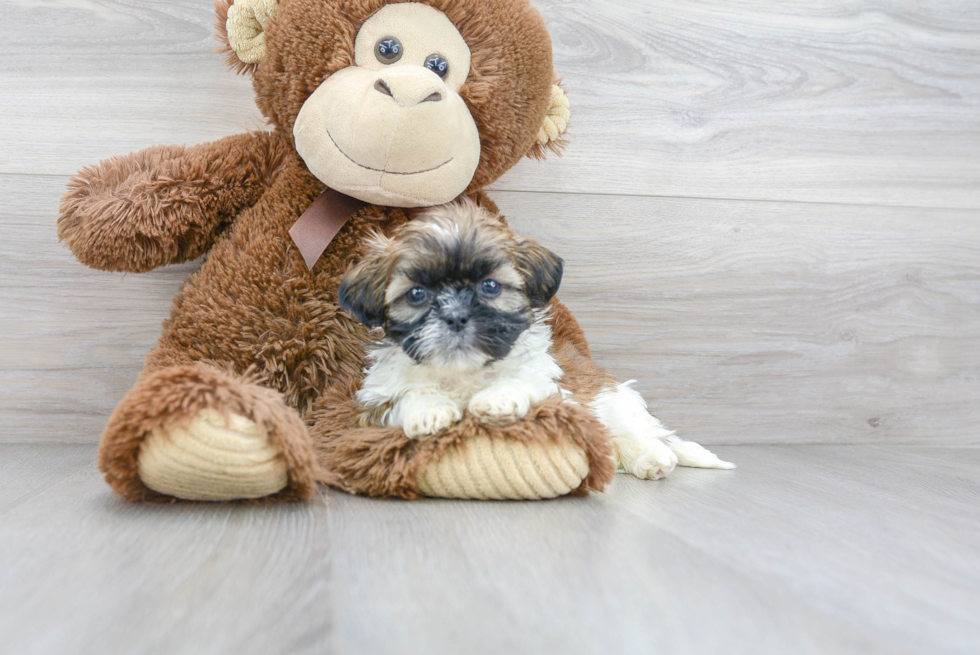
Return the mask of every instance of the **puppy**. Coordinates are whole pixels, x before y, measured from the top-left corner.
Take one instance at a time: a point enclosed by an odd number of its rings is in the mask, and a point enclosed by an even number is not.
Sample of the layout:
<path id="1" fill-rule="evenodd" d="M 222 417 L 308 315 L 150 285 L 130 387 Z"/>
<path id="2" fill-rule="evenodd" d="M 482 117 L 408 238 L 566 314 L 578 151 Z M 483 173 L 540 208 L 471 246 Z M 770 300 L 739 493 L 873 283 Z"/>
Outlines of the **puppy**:
<path id="1" fill-rule="evenodd" d="M 526 415 L 531 405 L 553 394 L 572 395 L 560 387 L 562 371 L 552 354 L 551 330 L 545 308 L 559 288 L 564 267 L 561 258 L 531 240 L 515 237 L 500 218 L 465 200 L 434 208 L 404 226 L 391 238 L 377 234 L 370 243 L 368 255 L 347 274 L 339 288 L 340 305 L 368 327 L 384 327 L 385 337 L 368 352 L 364 382 L 357 395 L 362 425 L 401 426 L 408 438 L 423 439 L 458 422 L 466 411 L 488 424 L 511 423 Z M 611 433 L 621 468 L 642 478 L 661 478 L 677 465 L 732 468 L 696 444 L 679 440 L 650 415 L 642 398 L 627 385 L 610 385 L 591 398 L 590 407 Z"/>

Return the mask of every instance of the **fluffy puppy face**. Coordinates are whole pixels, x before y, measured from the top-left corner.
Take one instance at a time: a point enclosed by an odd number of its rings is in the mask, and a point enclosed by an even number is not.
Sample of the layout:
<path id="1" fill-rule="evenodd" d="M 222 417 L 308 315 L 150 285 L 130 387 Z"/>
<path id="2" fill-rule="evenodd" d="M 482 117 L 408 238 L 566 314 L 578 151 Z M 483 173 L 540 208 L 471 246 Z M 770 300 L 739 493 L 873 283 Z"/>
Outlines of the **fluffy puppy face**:
<path id="1" fill-rule="evenodd" d="M 345 309 L 370 327 L 384 326 L 387 338 L 401 347 L 416 362 L 454 368 L 477 368 L 508 356 L 520 334 L 529 327 L 534 318 L 534 309 L 545 306 L 558 290 L 562 273 L 562 259 L 530 240 L 515 238 L 499 219 L 467 200 L 435 208 L 409 223 L 392 238 L 376 237 L 366 258 L 352 268 L 339 287 L 339 300 Z"/>

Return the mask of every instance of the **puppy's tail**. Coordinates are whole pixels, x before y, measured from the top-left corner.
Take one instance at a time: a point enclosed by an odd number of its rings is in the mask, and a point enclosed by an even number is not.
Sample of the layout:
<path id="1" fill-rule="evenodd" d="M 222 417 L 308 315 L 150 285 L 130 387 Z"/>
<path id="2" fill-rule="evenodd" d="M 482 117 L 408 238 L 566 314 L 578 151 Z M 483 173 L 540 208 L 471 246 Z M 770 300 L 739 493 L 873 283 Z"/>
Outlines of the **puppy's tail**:
<path id="1" fill-rule="evenodd" d="M 669 448 L 677 455 L 678 465 L 686 467 L 723 469 L 733 469 L 737 467 L 734 463 L 724 461 L 708 450 L 695 442 L 685 441 L 674 435 L 662 438 Z"/>

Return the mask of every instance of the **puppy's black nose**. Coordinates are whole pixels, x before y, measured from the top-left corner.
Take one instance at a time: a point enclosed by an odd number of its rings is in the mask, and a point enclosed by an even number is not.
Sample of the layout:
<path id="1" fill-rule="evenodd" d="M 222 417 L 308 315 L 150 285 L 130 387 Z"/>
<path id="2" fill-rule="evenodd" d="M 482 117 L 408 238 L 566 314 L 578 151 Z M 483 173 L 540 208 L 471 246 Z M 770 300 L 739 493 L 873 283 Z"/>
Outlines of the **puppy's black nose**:
<path id="1" fill-rule="evenodd" d="M 444 316 L 443 319 L 449 328 L 456 332 L 462 331 L 467 325 L 469 318 L 468 314 L 460 312 L 452 312 L 454 313 Z"/>

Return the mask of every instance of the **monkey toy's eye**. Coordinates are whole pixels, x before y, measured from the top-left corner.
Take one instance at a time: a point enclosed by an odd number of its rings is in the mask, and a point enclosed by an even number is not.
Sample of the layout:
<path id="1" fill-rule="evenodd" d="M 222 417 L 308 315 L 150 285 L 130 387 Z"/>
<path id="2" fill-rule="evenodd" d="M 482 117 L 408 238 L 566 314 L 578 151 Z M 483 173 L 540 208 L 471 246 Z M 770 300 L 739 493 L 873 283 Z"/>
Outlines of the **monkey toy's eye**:
<path id="1" fill-rule="evenodd" d="M 407 293 L 406 297 L 409 304 L 413 306 L 419 306 L 428 298 L 428 294 L 425 288 L 421 287 L 414 287 Z"/>
<path id="2" fill-rule="evenodd" d="M 441 78 L 445 78 L 449 71 L 449 62 L 440 55 L 438 54 L 431 54 L 426 59 L 423 66 L 431 70 Z"/>
<path id="3" fill-rule="evenodd" d="M 378 41 L 375 47 L 375 54 L 378 60 L 384 64 L 391 64 L 397 62 L 401 57 L 403 53 L 402 45 L 399 40 L 393 37 L 384 37 Z"/>
<path id="4" fill-rule="evenodd" d="M 490 279 L 482 281 L 480 288 L 484 296 L 491 297 L 495 297 L 501 293 L 501 286 L 497 281 Z"/>

